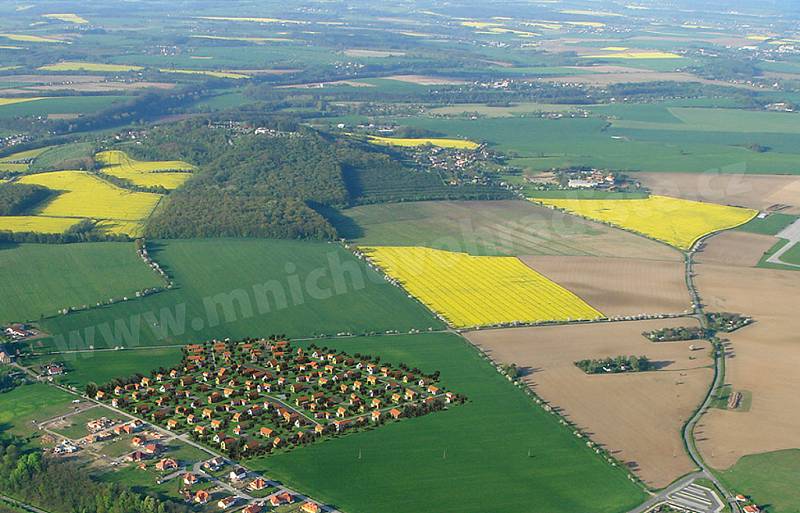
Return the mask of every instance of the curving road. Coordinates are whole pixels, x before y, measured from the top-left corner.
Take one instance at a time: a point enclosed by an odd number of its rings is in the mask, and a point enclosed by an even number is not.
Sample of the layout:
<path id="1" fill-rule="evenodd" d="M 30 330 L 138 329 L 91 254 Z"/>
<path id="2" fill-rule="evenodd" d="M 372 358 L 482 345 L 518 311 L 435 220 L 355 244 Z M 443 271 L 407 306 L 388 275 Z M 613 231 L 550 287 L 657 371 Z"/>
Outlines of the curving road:
<path id="1" fill-rule="evenodd" d="M 723 500 L 728 503 L 734 513 L 740 513 L 740 507 L 731 494 L 704 462 L 694 443 L 694 428 L 709 407 L 715 390 L 724 384 L 725 370 L 724 351 L 715 350 L 714 357 L 714 379 L 703 401 L 689 420 L 685 424 L 682 431 L 682 437 L 688 454 L 700 471 L 681 478 L 665 489 L 659 492 L 646 502 L 627 513 L 644 513 L 656 505 L 666 501 L 668 496 L 692 483 L 698 479 L 706 479 L 712 482 L 723 496 Z M 694 282 L 694 257 L 697 249 L 693 249 L 685 254 L 685 281 L 692 303 L 694 311 L 693 317 L 697 318 L 703 328 L 707 328 L 707 320 L 699 293 Z M 696 248 L 715 234 L 711 234 L 697 241 Z"/>

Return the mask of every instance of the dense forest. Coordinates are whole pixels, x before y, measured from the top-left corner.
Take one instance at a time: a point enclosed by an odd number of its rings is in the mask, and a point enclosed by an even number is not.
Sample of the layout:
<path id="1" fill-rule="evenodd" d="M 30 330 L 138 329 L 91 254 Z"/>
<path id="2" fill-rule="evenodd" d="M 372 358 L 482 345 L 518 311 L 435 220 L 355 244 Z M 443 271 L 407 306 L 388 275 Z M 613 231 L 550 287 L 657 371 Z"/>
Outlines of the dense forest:
<path id="1" fill-rule="evenodd" d="M 285 118 L 224 122 L 209 120 L 194 120 L 156 128 L 149 132 L 136 144 L 125 144 L 124 149 L 138 158 L 151 160 L 180 158 L 198 165 L 198 170 L 184 186 L 170 194 L 167 202 L 149 221 L 146 231 L 147 237 L 162 238 L 214 237 L 219 236 L 330 239 L 338 235 L 330 218 L 338 209 L 361 203 L 439 199 L 476 199 L 509 197 L 508 191 L 500 188 L 473 185 L 457 187 L 446 185 L 438 175 L 408 168 L 375 147 L 322 133 Z M 254 126 L 262 127 L 257 134 Z"/>
<path id="2" fill-rule="evenodd" d="M 50 189 L 36 185 L 7 183 L 0 183 L 0 216 L 9 216 L 22 214 L 48 198 L 54 193 Z"/>

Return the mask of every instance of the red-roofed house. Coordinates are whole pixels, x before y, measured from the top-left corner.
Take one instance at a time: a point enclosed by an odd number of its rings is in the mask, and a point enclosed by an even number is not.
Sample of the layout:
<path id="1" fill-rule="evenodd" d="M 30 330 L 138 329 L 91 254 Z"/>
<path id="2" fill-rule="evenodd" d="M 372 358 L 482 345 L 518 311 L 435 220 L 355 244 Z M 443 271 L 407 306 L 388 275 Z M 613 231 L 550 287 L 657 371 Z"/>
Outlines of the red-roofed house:
<path id="1" fill-rule="evenodd" d="M 300 508 L 302 512 L 307 513 L 318 513 L 322 510 L 321 509 L 319 505 L 313 502 L 309 501 L 307 501 Z"/>

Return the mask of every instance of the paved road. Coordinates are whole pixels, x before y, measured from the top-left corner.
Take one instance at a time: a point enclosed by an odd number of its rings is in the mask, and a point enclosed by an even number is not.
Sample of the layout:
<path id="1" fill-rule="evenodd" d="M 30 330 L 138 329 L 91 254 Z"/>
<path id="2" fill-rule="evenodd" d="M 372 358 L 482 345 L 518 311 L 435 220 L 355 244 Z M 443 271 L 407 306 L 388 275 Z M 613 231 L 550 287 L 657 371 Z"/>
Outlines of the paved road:
<path id="1" fill-rule="evenodd" d="M 18 507 L 28 511 L 31 513 L 49 513 L 48 511 L 44 510 L 23 502 L 17 500 L 12 498 L 5 495 L 0 495 L 1 499 L 10 503 Z"/>
<path id="2" fill-rule="evenodd" d="M 784 229 L 775 236 L 778 238 L 789 241 L 781 249 L 777 251 L 767 259 L 768 263 L 776 264 L 800 268 L 800 265 L 790 263 L 780 260 L 781 256 L 791 249 L 797 244 L 800 244 L 800 218 Z"/>
<path id="3" fill-rule="evenodd" d="M 714 391 L 724 384 L 725 364 L 723 351 L 719 351 L 715 356 L 715 373 L 713 382 L 703 402 L 693 415 L 683 427 L 682 436 L 688 454 L 700 471 L 684 477 L 674 483 L 654 496 L 646 502 L 627 513 L 643 513 L 658 504 L 667 501 L 669 496 L 692 484 L 696 480 L 702 478 L 711 481 L 723 495 L 723 500 L 731 505 L 732 511 L 736 513 L 740 512 L 739 507 L 732 495 L 716 477 L 703 460 L 694 443 L 694 428 L 711 403 Z M 695 249 L 685 253 L 685 281 L 694 309 L 694 315 L 705 329 L 707 326 L 707 319 L 704 312 L 702 302 L 694 281 L 694 263 Z M 713 234 L 697 242 L 695 248 L 708 238 L 714 235 Z"/>
<path id="4" fill-rule="evenodd" d="M 212 457 L 220 457 L 227 460 L 225 456 L 193 440 L 185 433 L 180 435 L 148 422 L 147 424 L 154 430 L 159 432 L 167 438 L 177 439 L 202 451 Z M 227 491 L 250 503 L 258 500 L 242 490 L 237 489 L 225 481 L 214 477 L 202 471 L 202 461 L 194 464 L 194 470 Z M 131 420 L 143 420 L 127 412 L 83 395 L 71 389 L 50 381 L 48 384 L 89 402 L 112 411 Z M 280 483 L 264 478 L 277 489 L 275 493 L 287 492 L 295 496 L 298 501 L 315 500 Z M 326 513 L 342 513 L 331 506 L 319 503 L 322 511 Z M 34 372 L 27 368 L 17 365 L 21 369 L 39 378 Z M 42 510 L 29 510 L 33 513 L 50 513 Z"/>
<path id="5" fill-rule="evenodd" d="M 694 482 L 696 479 L 706 477 L 702 472 L 696 472 L 678 480 L 654 496 L 646 502 L 630 511 L 627 513 L 644 513 L 658 504 L 666 502 L 668 496 L 680 490 Z"/>
<path id="6" fill-rule="evenodd" d="M 709 407 L 715 390 L 724 384 L 725 370 L 725 357 L 724 350 L 719 350 L 715 354 L 714 380 L 702 404 L 685 425 L 682 434 L 683 439 L 689 455 L 693 461 L 701 470 L 704 477 L 712 482 L 723 495 L 723 500 L 731 504 L 731 508 L 734 513 L 739 513 L 739 506 L 732 495 L 705 463 L 697 449 L 694 440 L 694 428 Z M 707 328 L 707 321 L 699 293 L 694 282 L 694 263 L 695 249 L 686 254 L 685 270 L 687 286 L 693 299 L 695 312 L 703 328 Z"/>

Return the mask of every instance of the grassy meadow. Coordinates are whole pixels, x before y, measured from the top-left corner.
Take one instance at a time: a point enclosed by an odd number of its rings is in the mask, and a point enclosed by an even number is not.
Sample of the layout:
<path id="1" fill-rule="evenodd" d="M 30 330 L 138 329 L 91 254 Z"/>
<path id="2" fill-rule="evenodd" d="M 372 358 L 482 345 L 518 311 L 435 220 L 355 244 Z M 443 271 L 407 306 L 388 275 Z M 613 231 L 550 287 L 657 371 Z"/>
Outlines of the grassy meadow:
<path id="1" fill-rule="evenodd" d="M 762 506 L 762 511 L 769 513 L 797 513 L 800 509 L 800 489 L 797 485 L 797 476 L 800 471 L 800 449 L 792 449 L 761 454 L 745 456 L 729 469 L 718 473 L 723 482 L 732 489 L 734 493 L 740 493 L 751 497 L 754 502 Z"/>
<path id="2" fill-rule="evenodd" d="M 559 513 L 616 512 L 628 510 L 645 498 L 644 493 L 629 481 L 622 470 L 608 465 L 522 392 L 505 379 L 462 338 L 448 334 L 426 334 L 422 335 L 328 341 L 324 344 L 353 353 L 357 352 L 379 355 L 387 362 L 407 364 L 429 372 L 440 370 L 443 385 L 468 397 L 468 402 L 445 411 L 384 426 L 376 430 L 344 436 L 259 460 L 249 461 L 249 465 L 349 512 L 381 511 L 388 513 L 435 510 L 442 513 L 482 513 L 488 511 L 515 511 Z"/>
<path id="3" fill-rule="evenodd" d="M 37 383 L 17 387 L 0 395 L 0 435 L 7 434 L 24 438 L 31 437 L 32 433 L 36 434 L 37 430 L 33 423 L 43 421 L 68 412 L 74 398 L 71 394 L 45 384 Z"/>
<path id="4" fill-rule="evenodd" d="M 400 289 L 393 287 L 338 245 L 326 243 L 254 239 L 207 239 L 149 243 L 150 254 L 174 279 L 177 288 L 154 295 L 107 307 L 46 320 L 41 324 L 50 334 L 65 336 L 68 342 L 78 329 L 81 339 L 68 347 L 104 347 L 175 344 L 212 338 L 263 336 L 282 334 L 294 337 L 311 337 L 323 334 L 381 332 L 386 330 L 437 329 L 443 326 L 425 308 L 406 297 Z"/>
<path id="5" fill-rule="evenodd" d="M 4 294 L 0 295 L 0 322 L 37 320 L 42 316 L 53 316 L 60 309 L 72 306 L 92 305 L 97 302 L 134 294 L 136 290 L 164 285 L 162 281 L 136 256 L 134 243 L 101 242 L 62 245 L 46 244 L 0 244 L 0 280 L 4 285 Z"/>
<path id="6" fill-rule="evenodd" d="M 738 230 L 752 233 L 768 235 L 775 235 L 796 221 L 799 217 L 794 215 L 774 213 L 765 218 L 755 218 L 743 225 L 737 228 Z"/>
<path id="7" fill-rule="evenodd" d="M 56 362 L 63 363 L 67 371 L 64 375 L 57 377 L 56 381 L 60 384 L 71 386 L 81 389 L 87 384 L 92 382 L 102 384 L 119 377 L 131 376 L 140 373 L 145 374 L 149 371 L 163 366 L 167 367 L 178 364 L 183 356 L 179 346 L 119 351 L 94 351 L 37 356 L 26 358 L 22 363 L 27 366 L 33 366 Z"/>

